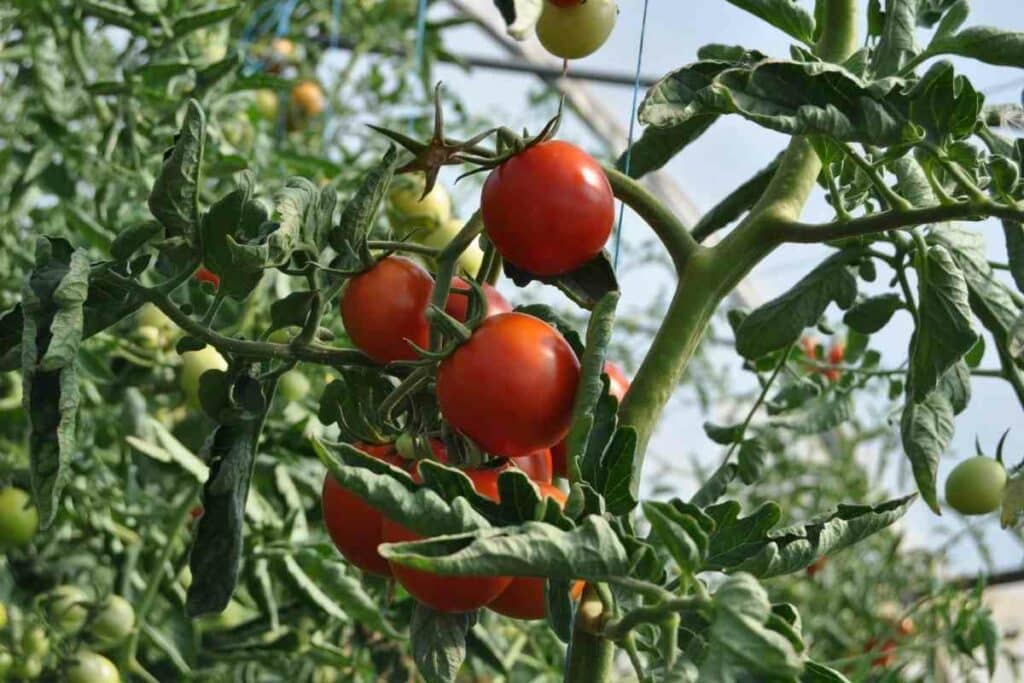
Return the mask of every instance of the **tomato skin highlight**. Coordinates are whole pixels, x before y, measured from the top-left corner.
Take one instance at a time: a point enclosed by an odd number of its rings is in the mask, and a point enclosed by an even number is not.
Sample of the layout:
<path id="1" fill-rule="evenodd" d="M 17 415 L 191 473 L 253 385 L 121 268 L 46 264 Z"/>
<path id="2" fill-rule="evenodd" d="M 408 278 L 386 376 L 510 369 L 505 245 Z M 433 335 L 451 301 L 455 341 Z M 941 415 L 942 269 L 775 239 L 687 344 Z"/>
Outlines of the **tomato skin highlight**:
<path id="1" fill-rule="evenodd" d="M 567 142 L 552 140 L 535 145 L 518 154 L 491 171 L 482 190 L 481 208 L 486 232 L 498 252 L 509 262 L 533 274 L 551 276 L 575 270 L 600 253 L 611 232 L 614 220 L 614 198 L 610 185 L 599 164 L 582 150 Z"/>
<path id="2" fill-rule="evenodd" d="M 436 610 L 444 612 L 464 612 L 478 609 L 490 603 L 511 584 L 513 578 L 498 576 L 444 576 L 394 563 L 390 563 L 392 573 L 405 590 L 420 602 Z M 495 501 L 500 500 L 497 480 L 502 469 L 462 470 L 470 479 L 478 493 Z M 384 542 L 393 543 L 421 540 L 420 536 L 394 521 L 385 518 L 382 526 Z M 414 479 L 420 480 L 418 470 L 414 470 Z"/>
<path id="3" fill-rule="evenodd" d="M 509 617 L 525 620 L 543 619 L 547 616 L 546 579 L 535 577 L 515 577 L 507 589 L 488 605 L 489 609 Z M 537 483 L 542 498 L 554 498 L 561 508 L 565 506 L 566 495 L 558 488 L 548 483 Z M 571 588 L 571 597 L 575 602 L 580 596 L 584 587 L 584 581 L 576 581 Z"/>
<path id="4" fill-rule="evenodd" d="M 466 322 L 468 315 L 468 309 L 469 299 L 467 295 L 453 293 L 458 291 L 463 292 L 470 292 L 470 285 L 462 278 L 457 276 L 452 278 L 451 291 L 445 305 L 445 311 L 454 318 L 462 322 Z M 487 308 L 485 318 L 504 313 L 511 312 L 512 308 L 506 299 L 490 284 L 485 283 L 481 285 L 485 296 Z"/>
<path id="5" fill-rule="evenodd" d="M 983 456 L 975 456 L 959 463 L 947 477 L 945 485 L 946 502 L 963 515 L 981 515 L 993 512 L 1001 507 L 1007 481 L 1007 474 L 1004 466 L 995 459 Z"/>
<path id="6" fill-rule="evenodd" d="M 437 395 L 442 416 L 455 428 L 493 455 L 508 457 L 523 456 L 550 447 L 565 437 L 570 426 L 580 367 L 573 350 L 557 331 L 539 319 L 525 314 L 512 312 L 488 318 L 475 330 L 471 338 L 440 364 L 437 376 Z"/>
<path id="7" fill-rule="evenodd" d="M 365 571 L 384 576 L 391 576 L 391 570 L 387 561 L 379 555 L 377 548 L 382 541 L 382 514 L 355 494 L 342 487 L 329 472 L 325 476 L 322 488 L 322 513 L 324 524 L 335 546 L 348 561 Z M 372 457 L 402 468 L 406 462 L 390 445 L 378 446 L 363 444 L 353 444 Z"/>
<path id="8" fill-rule="evenodd" d="M 425 314 L 433 289 L 433 280 L 426 270 L 405 257 L 389 256 L 348 282 L 341 300 L 341 315 L 347 333 L 357 347 L 376 361 L 383 364 L 398 360 L 414 360 L 417 356 L 409 341 L 425 349 L 429 342 L 429 325 Z"/>

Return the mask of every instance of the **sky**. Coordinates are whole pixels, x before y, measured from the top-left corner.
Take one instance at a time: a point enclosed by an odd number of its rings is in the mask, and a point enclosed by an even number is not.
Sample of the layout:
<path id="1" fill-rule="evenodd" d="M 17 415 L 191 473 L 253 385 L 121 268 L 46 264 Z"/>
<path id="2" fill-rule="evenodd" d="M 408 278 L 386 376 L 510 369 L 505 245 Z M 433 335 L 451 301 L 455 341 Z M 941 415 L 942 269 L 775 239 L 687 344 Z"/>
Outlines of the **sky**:
<path id="1" fill-rule="evenodd" d="M 791 40 L 784 34 L 723 0 L 649 0 L 642 69 L 644 75 L 659 76 L 696 59 L 697 48 L 708 43 L 741 44 L 773 56 L 787 57 Z M 667 170 L 701 210 L 709 208 L 738 184 L 768 163 L 786 143 L 787 138 L 735 117 L 722 117 L 704 136 L 668 165 Z M 957 419 L 955 441 L 940 466 L 939 483 L 960 459 L 973 455 L 976 435 L 991 453 L 1002 431 L 1012 427 L 1007 448 L 1008 461 L 1016 463 L 1024 456 L 1024 428 L 1020 407 L 1009 388 L 1001 380 L 977 378 L 970 408 Z M 550 111 L 531 106 L 527 97 L 538 89 L 538 81 L 531 76 L 478 69 L 467 72 L 449 67 L 439 72 L 448 87 L 457 88 L 474 109 L 515 126 L 537 130 Z M 636 65 L 644 0 L 620 0 L 620 16 L 611 38 L 601 50 L 575 64 L 633 75 Z M 655 457 L 675 457 L 680 447 L 707 462 L 718 462 L 722 450 L 705 439 L 700 424 L 715 417 L 676 406 L 666 416 L 652 447 Z M 748 280 L 766 300 L 787 290 L 827 253 L 824 248 L 800 246 L 782 248 L 757 267 Z M 989 103 L 1019 101 L 1024 83 L 1024 73 L 954 59 L 958 72 L 968 75 L 977 88 L 988 92 Z M 1024 5 L 1017 0 L 983 0 L 974 2 L 967 25 L 993 25 L 1024 32 Z M 964 521 L 950 512 L 938 519 L 919 501 L 905 519 L 902 526 L 912 543 L 931 544 L 937 525 L 956 531 Z M 978 525 L 995 550 L 992 560 L 998 571 L 1022 566 L 1022 546 L 989 517 Z M 894 367 L 904 360 L 911 327 L 909 318 L 899 316 L 873 340 L 873 347 L 883 352 L 883 367 Z M 468 28 L 453 32 L 446 45 L 456 53 L 504 57 L 504 52 L 479 30 Z M 620 310 L 645 304 L 651 292 L 671 284 L 659 275 L 647 273 L 623 280 L 623 300 Z M 594 84 L 591 88 L 605 106 L 620 114 L 623 125 L 629 124 L 634 90 L 630 87 Z M 984 565 L 974 545 L 965 540 L 949 549 L 952 572 L 964 575 L 982 570 Z M 597 147 L 583 126 L 568 120 L 559 135 L 592 149 Z M 996 224 L 983 224 L 992 258 L 1006 261 L 1001 232 Z M 804 221 L 829 220 L 833 215 L 820 196 L 814 197 L 803 214 Z M 887 472 L 882 480 L 894 496 L 911 491 L 913 486 L 895 472 Z M 644 238 L 646 228 L 631 217 L 626 221 L 623 234 L 627 242 Z M 739 358 L 730 351 L 721 360 L 739 369 Z M 467 212 L 475 198 L 456 191 Z M 981 366 L 994 367 L 997 361 L 991 352 Z M 680 482 L 681 494 L 692 490 L 693 482 Z M 832 309 L 831 319 L 841 317 Z"/>

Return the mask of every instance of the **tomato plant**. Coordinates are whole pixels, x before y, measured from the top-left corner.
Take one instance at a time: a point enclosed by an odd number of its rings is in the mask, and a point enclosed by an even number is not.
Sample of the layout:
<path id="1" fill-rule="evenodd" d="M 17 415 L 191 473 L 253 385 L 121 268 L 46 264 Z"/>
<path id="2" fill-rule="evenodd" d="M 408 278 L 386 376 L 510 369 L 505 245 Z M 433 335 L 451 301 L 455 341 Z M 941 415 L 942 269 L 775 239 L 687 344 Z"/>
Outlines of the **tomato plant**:
<path id="1" fill-rule="evenodd" d="M 503 576 L 446 577 L 431 572 L 414 569 L 400 564 L 389 563 L 392 574 L 405 589 L 420 602 L 442 612 L 466 612 L 478 609 L 490 603 L 510 585 L 512 578 Z M 496 502 L 499 498 L 497 479 L 500 470 L 471 470 L 464 471 L 476 492 Z M 422 538 L 399 523 L 385 517 L 382 526 L 384 543 L 398 543 L 418 540 Z"/>
<path id="2" fill-rule="evenodd" d="M 514 457 L 551 447 L 565 436 L 571 421 L 572 408 L 579 371 L 579 363 L 572 349 L 559 333 L 539 319 L 519 313 L 505 313 L 486 319 L 469 340 L 438 367 L 437 395 L 441 413 L 450 424 L 493 454 Z"/>
<path id="3" fill-rule="evenodd" d="M 516 120 L 474 96 L 475 70 L 425 111 L 425 89 L 474 28 L 479 2 L 421 23 L 416 0 L 262 3 L 20 2 L 0 10 L 0 414 L 0 678 L 56 680 L 567 680 L 970 680 L 1018 661 L 982 579 L 951 576 L 950 563 L 987 565 L 995 525 L 1020 531 L 1024 470 L 1007 438 L 993 457 L 960 462 L 945 481 L 948 506 L 979 518 L 919 528 L 912 506 L 940 512 L 939 466 L 978 404 L 1024 405 L 1024 372 L 1019 368 L 1024 206 L 1019 129 L 1024 109 L 972 84 L 971 65 L 1024 67 L 1010 16 L 996 27 L 977 26 L 964 2 L 856 1 L 730 2 L 739 35 L 743 10 L 794 43 L 772 55 L 717 38 L 655 80 L 637 110 L 631 147 L 589 136 L 611 128 L 561 79 L 572 100 L 544 124 L 535 119 L 558 95 L 545 89 Z M 611 0 L 498 0 L 492 10 L 518 38 L 535 31 L 552 54 L 575 60 L 606 44 L 617 13 Z M 658 170 L 698 169 L 716 181 L 783 136 L 786 147 L 699 216 L 677 215 Z M 784 250 L 800 274 L 772 300 L 754 304 L 745 294 L 760 265 Z M 751 156 L 724 164 L 708 135 L 736 134 Z M 710 30 L 712 10 L 690 17 L 694 35 Z M 628 228 L 611 247 L 618 201 Z M 969 225 L 997 218 L 1001 232 Z M 636 370 L 629 379 L 608 357 Z"/>
<path id="4" fill-rule="evenodd" d="M 331 474 L 326 474 L 322 489 L 322 507 L 324 524 L 336 548 L 351 562 L 363 570 L 385 576 L 390 576 L 392 572 L 386 560 L 379 555 L 377 547 L 382 541 L 382 516 L 380 512 L 357 496 L 341 487 Z M 360 448 L 373 457 L 395 466 L 405 466 L 405 461 L 398 455 L 393 446 L 358 444 Z"/>
<path id="5" fill-rule="evenodd" d="M 614 219 L 614 200 L 609 182 L 595 160 L 577 147 L 567 142 L 554 140 L 539 143 L 499 165 L 486 179 L 481 198 L 481 210 L 487 234 L 503 257 L 520 268 L 538 275 L 558 275 L 578 268 L 598 254 L 610 235 Z"/>

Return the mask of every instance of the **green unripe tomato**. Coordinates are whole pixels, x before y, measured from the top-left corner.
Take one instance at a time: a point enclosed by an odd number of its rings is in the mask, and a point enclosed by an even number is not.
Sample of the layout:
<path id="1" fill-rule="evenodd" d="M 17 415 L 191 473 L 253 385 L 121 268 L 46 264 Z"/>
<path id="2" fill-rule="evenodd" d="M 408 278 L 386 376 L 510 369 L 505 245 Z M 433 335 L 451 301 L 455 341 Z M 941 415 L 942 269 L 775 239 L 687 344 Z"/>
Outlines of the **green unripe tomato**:
<path id="1" fill-rule="evenodd" d="M 74 654 L 70 665 L 66 670 L 67 683 L 119 683 L 121 679 L 117 668 L 108 658 L 93 652 L 84 651 Z"/>
<path id="2" fill-rule="evenodd" d="M 34 657 L 22 657 L 13 663 L 11 670 L 12 677 L 16 680 L 33 680 L 37 679 L 41 676 L 43 668 L 43 663 L 41 659 Z M 100 683 L 91 681 L 90 683 Z M 82 683 L 78 681 L 74 683 Z"/>
<path id="3" fill-rule="evenodd" d="M 6 605 L 0 602 L 0 631 L 7 627 L 8 619 Z"/>
<path id="4" fill-rule="evenodd" d="M 199 400 L 199 385 L 202 374 L 211 369 L 226 370 L 228 366 L 227 362 L 214 347 L 208 345 L 197 351 L 186 352 L 182 358 L 182 368 L 179 380 L 181 389 L 185 396 L 188 405 L 194 409 L 198 409 L 200 405 Z"/>
<path id="5" fill-rule="evenodd" d="M 437 229 L 431 232 L 418 234 L 413 237 L 419 243 L 439 250 L 445 248 L 458 234 L 464 226 L 464 222 L 456 217 L 443 222 Z M 472 277 L 476 276 L 482 264 L 484 253 L 475 240 L 459 255 L 458 266 L 460 271 Z"/>
<path id="6" fill-rule="evenodd" d="M 89 631 L 97 640 L 106 645 L 112 645 L 122 642 L 133 630 L 135 623 L 135 613 L 131 604 L 121 596 L 110 594 L 102 604 L 100 610 L 89 626 Z"/>
<path id="7" fill-rule="evenodd" d="M 946 481 L 945 492 L 947 503 L 961 514 L 968 515 L 981 515 L 995 511 L 1001 506 L 1007 481 L 1007 474 L 1003 465 L 995 459 L 983 456 L 977 456 L 967 459 L 958 464 L 949 475 Z"/>
<path id="8" fill-rule="evenodd" d="M 13 667 L 13 657 L 10 652 L 4 650 L 0 650 L 0 681 L 6 680 Z"/>
<path id="9" fill-rule="evenodd" d="M 229 631 L 235 628 L 257 616 L 255 612 L 235 600 L 231 599 L 223 611 L 218 614 L 210 614 L 199 618 L 198 622 L 202 630 L 209 632 Z"/>
<path id="10" fill-rule="evenodd" d="M 0 373 L 0 413 L 17 409 L 22 406 L 23 392 L 22 378 L 18 372 L 11 372 L 7 373 Z"/>
<path id="11" fill-rule="evenodd" d="M 446 189 L 438 182 L 426 196 L 420 199 L 425 187 L 425 179 L 420 175 L 414 176 L 402 176 L 397 179 L 391 189 L 388 196 L 392 208 L 399 218 L 419 219 L 423 222 L 439 226 L 451 217 L 451 199 Z M 412 229 L 428 227 L 415 220 L 418 224 Z"/>
<path id="12" fill-rule="evenodd" d="M 298 328 L 291 327 L 274 330 L 274 331 L 269 334 L 268 341 L 275 343 L 288 344 L 296 333 L 294 331 Z"/>
<path id="13" fill-rule="evenodd" d="M 36 626 L 28 629 L 22 634 L 21 643 L 22 653 L 26 656 L 42 659 L 46 657 L 50 650 L 50 641 L 45 631 L 42 627 Z"/>
<path id="14" fill-rule="evenodd" d="M 33 539 L 38 529 L 39 521 L 37 508 L 31 503 L 30 494 L 14 486 L 0 490 L 0 547 L 18 547 L 26 545 Z"/>
<path id="15" fill-rule="evenodd" d="M 263 118 L 270 121 L 276 121 L 278 116 L 279 106 L 279 98 L 276 92 L 270 89 L 262 89 L 256 91 L 254 97 L 254 105 L 259 115 Z"/>
<path id="16" fill-rule="evenodd" d="M 614 0 L 587 0 L 577 3 L 555 2 L 545 0 L 543 10 L 536 26 L 537 36 L 543 46 L 554 56 L 564 59 L 578 59 L 592 54 L 606 42 L 616 23 L 618 9 Z"/>
<path id="17" fill-rule="evenodd" d="M 282 375 L 279 381 L 278 388 L 282 396 L 289 402 L 296 402 L 302 400 L 308 393 L 310 389 L 310 381 L 300 372 L 296 370 L 292 370 Z"/>
<path id="18" fill-rule="evenodd" d="M 50 622 L 65 633 L 71 633 L 78 632 L 84 625 L 88 615 L 87 604 L 90 598 L 79 588 L 72 585 L 61 585 L 52 590 L 46 599 Z"/>
<path id="19" fill-rule="evenodd" d="M 137 324 L 141 327 L 147 326 L 154 327 L 160 330 L 168 330 L 176 327 L 172 320 L 154 305 L 149 302 L 140 307 L 136 315 Z"/>
<path id="20" fill-rule="evenodd" d="M 159 348 L 162 344 L 162 333 L 156 326 L 140 326 L 136 331 L 135 335 L 138 342 L 142 347 L 150 349 Z"/>

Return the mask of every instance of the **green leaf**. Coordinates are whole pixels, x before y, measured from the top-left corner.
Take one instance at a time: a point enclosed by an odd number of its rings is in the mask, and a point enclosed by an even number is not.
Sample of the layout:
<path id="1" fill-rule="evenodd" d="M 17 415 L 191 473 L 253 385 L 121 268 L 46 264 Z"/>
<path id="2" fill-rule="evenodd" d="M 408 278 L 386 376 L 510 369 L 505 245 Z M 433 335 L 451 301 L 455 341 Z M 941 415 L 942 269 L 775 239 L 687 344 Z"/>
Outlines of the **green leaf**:
<path id="1" fill-rule="evenodd" d="M 519 287 L 523 287 L 533 280 L 558 287 L 564 294 L 578 306 L 586 310 L 592 310 L 603 297 L 618 290 L 618 283 L 614 268 L 607 252 L 602 252 L 575 270 L 555 276 L 541 276 L 524 270 L 505 260 L 503 264 L 505 274 Z"/>
<path id="2" fill-rule="evenodd" d="M 529 522 L 517 526 L 483 529 L 473 532 L 430 538 L 420 541 L 379 546 L 381 554 L 388 559 L 413 568 L 448 575 L 496 575 L 595 580 L 627 575 L 632 564 L 622 543 L 606 519 L 595 515 L 589 515 L 575 528 L 567 531 L 543 522 Z"/>
<path id="3" fill-rule="evenodd" d="M 39 238 L 36 243 L 35 266 L 22 292 L 24 317 L 21 342 L 22 378 L 29 432 L 30 473 L 34 499 L 43 528 L 47 528 L 55 517 L 61 493 L 69 475 L 67 467 L 76 443 L 76 428 L 79 393 L 77 382 L 77 355 L 83 332 L 83 305 L 86 298 L 89 274 L 89 259 L 83 251 L 73 251 L 65 240 Z"/>
<path id="4" fill-rule="evenodd" d="M 909 391 L 901 420 L 901 434 L 903 446 L 911 465 L 915 480 L 923 499 L 936 514 L 940 514 L 936 490 L 936 481 L 939 458 L 948 447 L 954 434 L 954 416 L 966 407 L 970 392 L 970 375 L 965 363 L 959 362 L 944 375 L 941 382 L 921 400 L 914 400 Z"/>
<path id="5" fill-rule="evenodd" d="M 386 516 L 418 534 L 427 536 L 442 533 L 460 533 L 467 530 L 490 527 L 488 520 L 471 506 L 465 497 L 457 497 L 449 501 L 432 488 L 414 483 L 408 473 L 367 455 L 347 444 L 327 445 L 317 439 L 311 442 L 317 455 L 340 485 L 382 512 Z M 430 462 L 434 470 L 444 469 L 464 477 L 459 470 L 444 467 Z"/>
<path id="6" fill-rule="evenodd" d="M 677 504 L 657 502 L 645 502 L 643 506 L 644 514 L 651 526 L 651 533 L 670 554 L 677 565 L 685 574 L 692 575 L 699 571 L 707 556 L 709 543 L 708 530 L 701 526 L 701 518 L 708 519 L 694 508 L 695 514 L 688 514 L 685 504 Z"/>
<path id="7" fill-rule="evenodd" d="M 205 137 L 205 116 L 198 102 L 189 99 L 183 124 L 174 146 L 166 157 L 148 200 L 150 210 L 154 216 L 167 230 L 167 237 L 183 236 L 191 245 L 197 244 L 199 224 L 198 189 Z"/>
<path id="8" fill-rule="evenodd" d="M 963 357 L 976 342 L 977 335 L 972 328 L 967 285 L 962 272 L 944 246 L 935 245 L 929 248 L 924 258 L 914 259 L 919 281 L 919 324 L 912 338 L 910 364 L 910 384 L 915 402 L 920 402 L 935 388 L 941 376 Z"/>
<path id="9" fill-rule="evenodd" d="M 231 18 L 238 10 L 240 5 L 236 4 L 230 6 L 188 14 L 177 18 L 172 25 L 172 33 L 177 39 L 199 29 L 216 24 Z"/>
<path id="10" fill-rule="evenodd" d="M 815 22 L 814 17 L 807 12 L 794 0 L 727 0 L 732 4 L 754 15 L 798 40 L 809 46 L 814 46 Z"/>
<path id="11" fill-rule="evenodd" d="M 163 237 L 164 229 L 162 225 L 156 221 L 149 220 L 135 225 L 119 233 L 110 246 L 110 252 L 114 259 L 121 261 L 126 261 L 136 254 L 141 248 L 151 241 Z"/>
<path id="12" fill-rule="evenodd" d="M 967 28 L 960 32 L 950 35 L 937 35 L 928 48 L 928 55 L 952 54 L 973 59 L 994 65 L 1024 68 L 1024 33 L 1007 31 L 993 27 L 980 26 Z"/>
<path id="13" fill-rule="evenodd" d="M 417 603 L 414 609 L 410 623 L 410 639 L 412 647 L 412 655 L 420 674 L 427 683 L 450 683 L 454 682 L 466 656 L 466 639 L 468 631 L 476 621 L 476 613 L 445 613 L 436 611 Z"/>
<path id="14" fill-rule="evenodd" d="M 382 424 L 376 407 L 393 391 L 394 386 L 385 375 L 376 370 L 350 367 L 340 371 L 340 377 L 327 385 L 321 395 L 319 404 L 318 419 L 325 425 L 338 424 L 341 438 L 351 442 L 380 443 L 388 440 L 389 430 Z"/>
<path id="15" fill-rule="evenodd" d="M 738 474 L 742 482 L 747 485 L 753 484 L 760 478 L 767 452 L 767 448 L 759 438 L 745 439 L 741 444 L 737 454 Z"/>
<path id="16" fill-rule="evenodd" d="M 210 464 L 210 474 L 203 488 L 202 501 L 204 513 L 199 519 L 189 559 L 193 580 L 188 590 L 185 610 L 192 617 L 207 613 L 218 613 L 225 609 L 235 589 L 242 558 L 245 510 L 255 463 L 257 442 L 262 423 L 262 419 L 252 419 L 229 425 L 218 425 L 204 448 L 206 459 Z"/>
<path id="17" fill-rule="evenodd" d="M 713 595 L 711 625 L 709 630 L 706 655 L 700 664 L 701 680 L 733 681 L 744 672 L 765 678 L 782 679 L 799 675 L 803 670 L 803 661 L 787 638 L 766 627 L 772 611 L 767 594 L 754 577 L 743 573 L 728 577 Z"/>
<path id="18" fill-rule="evenodd" d="M 887 293 L 860 301 L 847 311 L 844 317 L 844 323 L 858 332 L 868 335 L 876 333 L 888 323 L 896 311 L 904 307 L 902 299 L 897 293 Z"/>
<path id="19" fill-rule="evenodd" d="M 728 463 L 720 467 L 706 480 L 692 497 L 689 502 L 694 505 L 702 508 L 714 503 L 724 495 L 729 485 L 738 476 L 739 468 L 735 463 Z"/>
<path id="20" fill-rule="evenodd" d="M 947 62 L 938 62 L 932 66 L 906 94 L 909 104 L 908 114 L 911 121 L 924 129 L 928 138 L 941 146 L 955 141 L 961 141 L 972 135 L 983 108 L 984 96 L 976 91 L 966 77 L 956 74 L 952 65 Z"/>
<path id="21" fill-rule="evenodd" d="M 777 350 L 783 349 L 797 341 L 805 328 L 815 325 L 830 303 L 835 302 L 842 308 L 848 308 L 853 304 L 857 291 L 857 281 L 849 266 L 856 263 L 861 255 L 859 250 L 840 251 L 828 258 L 787 292 L 750 313 L 741 323 L 736 332 L 736 349 L 744 358 L 755 359 Z"/>
<path id="22" fill-rule="evenodd" d="M 362 264 L 367 236 L 374 225 L 382 200 L 386 195 L 395 173 L 397 153 L 394 147 L 389 147 L 381 161 L 365 175 L 355 194 L 344 206 L 339 224 L 328 232 L 327 240 L 342 259 L 345 266 L 355 268 Z"/>
<path id="23" fill-rule="evenodd" d="M 906 106 L 905 98 L 896 88 L 896 79 L 867 83 L 842 67 L 822 62 L 795 62 L 766 59 L 750 66 L 717 62 L 700 62 L 673 73 L 652 88 L 640 109 L 640 121 L 661 127 L 681 124 L 697 116 L 737 114 L 764 127 L 790 135 L 827 135 L 840 140 L 887 146 L 904 142 L 910 133 L 903 112 Z"/>
<path id="24" fill-rule="evenodd" d="M 586 335 L 585 350 L 581 359 L 580 377 L 574 402 L 572 426 L 566 440 L 566 456 L 570 473 L 575 469 L 574 465 L 587 450 L 587 444 L 594 426 L 598 403 L 605 392 L 602 379 L 606 350 L 611 338 L 619 296 L 618 292 L 609 292 L 598 302 L 589 320 Z M 569 474 L 572 481 L 579 478 Z"/>
<path id="25" fill-rule="evenodd" d="M 800 679 L 800 683 L 850 683 L 849 679 L 839 672 L 825 665 L 806 659 L 804 672 Z"/>
<path id="26" fill-rule="evenodd" d="M 644 129 L 640 138 L 634 142 L 630 148 L 620 156 L 616 162 L 616 168 L 625 173 L 628 160 L 628 175 L 633 178 L 640 178 L 661 168 L 704 133 L 717 120 L 717 116 L 701 116 L 677 125 L 662 127 L 649 126 Z"/>
<path id="27" fill-rule="evenodd" d="M 293 556 L 285 555 L 283 559 L 285 570 L 298 590 L 327 615 L 335 619 L 346 620 L 347 615 L 344 609 L 321 589 L 320 585 L 305 572 Z"/>
<path id="28" fill-rule="evenodd" d="M 691 231 L 694 237 L 698 242 L 702 242 L 708 236 L 737 219 L 754 205 L 761 197 L 775 175 L 779 161 L 778 156 L 775 160 L 746 181 L 703 215 Z"/>
<path id="29" fill-rule="evenodd" d="M 239 301 L 244 300 L 258 284 L 269 259 L 268 245 L 245 244 L 247 236 L 257 233 L 266 218 L 266 212 L 262 205 L 251 197 L 253 179 L 246 173 L 242 178 L 239 188 L 226 195 L 213 205 L 204 216 L 201 225 L 203 257 L 203 264 L 220 278 L 219 291 Z"/>
<path id="30" fill-rule="evenodd" d="M 873 55 L 873 65 L 875 74 L 880 77 L 893 75 L 899 71 L 906 63 L 921 51 L 916 39 L 918 0 L 887 0 L 886 5 L 885 20 L 880 39 Z"/>

